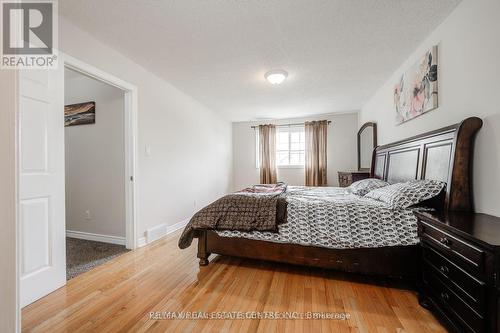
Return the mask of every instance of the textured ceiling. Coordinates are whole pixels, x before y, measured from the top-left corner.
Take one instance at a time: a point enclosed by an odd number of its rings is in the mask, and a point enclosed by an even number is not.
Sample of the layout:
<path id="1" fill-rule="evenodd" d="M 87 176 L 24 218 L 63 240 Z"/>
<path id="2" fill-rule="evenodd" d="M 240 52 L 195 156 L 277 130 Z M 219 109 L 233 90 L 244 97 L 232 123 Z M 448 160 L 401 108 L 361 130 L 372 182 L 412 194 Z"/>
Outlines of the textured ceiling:
<path id="1" fill-rule="evenodd" d="M 234 121 L 252 120 L 262 118 L 278 118 L 295 117 L 360 109 L 366 101 L 437 25 L 450 13 L 461 0 L 202 0 L 66 0 L 58 2 L 61 14 L 100 40 L 111 46 L 215 111 Z M 279 86 L 272 86 L 264 80 L 264 72 L 276 68 L 282 68 L 290 72 L 287 81 Z"/>

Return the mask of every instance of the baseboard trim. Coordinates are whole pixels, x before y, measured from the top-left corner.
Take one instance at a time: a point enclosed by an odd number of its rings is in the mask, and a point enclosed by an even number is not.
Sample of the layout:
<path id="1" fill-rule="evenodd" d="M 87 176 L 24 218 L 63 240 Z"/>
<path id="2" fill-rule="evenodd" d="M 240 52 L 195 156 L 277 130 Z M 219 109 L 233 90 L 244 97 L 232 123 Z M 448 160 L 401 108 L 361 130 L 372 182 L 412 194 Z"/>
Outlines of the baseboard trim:
<path id="1" fill-rule="evenodd" d="M 121 245 L 126 245 L 126 239 L 125 237 L 113 236 L 98 234 L 90 233 L 79 231 L 66 230 L 66 236 L 70 238 L 74 238 L 88 240 L 101 242 L 114 244 Z"/>
<path id="2" fill-rule="evenodd" d="M 147 245 L 146 237 L 141 237 L 138 239 L 137 246 L 138 248 Z"/>
<path id="3" fill-rule="evenodd" d="M 174 232 L 185 227 L 190 220 L 190 218 L 187 218 L 171 226 L 168 226 L 167 229 L 167 234 L 173 233 Z"/>
<path id="4" fill-rule="evenodd" d="M 137 245 L 137 247 L 142 247 L 153 242 L 158 240 L 176 231 L 185 227 L 190 220 L 190 218 L 187 218 L 173 225 L 169 226 L 166 227 L 166 233 L 161 236 L 157 238 L 151 239 L 153 240 L 148 241 L 147 237 L 145 236 L 138 238 Z M 153 227 L 149 229 L 154 229 L 158 227 L 160 227 L 164 224 Z"/>

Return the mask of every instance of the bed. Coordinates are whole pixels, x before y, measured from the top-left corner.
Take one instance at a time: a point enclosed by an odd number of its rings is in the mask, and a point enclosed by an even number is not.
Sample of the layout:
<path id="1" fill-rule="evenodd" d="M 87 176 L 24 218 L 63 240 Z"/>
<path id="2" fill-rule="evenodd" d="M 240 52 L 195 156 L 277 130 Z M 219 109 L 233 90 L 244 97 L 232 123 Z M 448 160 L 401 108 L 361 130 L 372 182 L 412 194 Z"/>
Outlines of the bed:
<path id="1" fill-rule="evenodd" d="M 208 265 L 210 254 L 226 255 L 332 269 L 348 272 L 408 279 L 414 279 L 417 272 L 418 240 L 416 236 L 416 224 L 411 224 L 412 219 L 407 216 L 389 216 L 397 227 L 396 233 L 383 241 L 387 242 L 381 246 L 379 242 L 371 247 L 369 243 L 351 242 L 347 241 L 338 248 L 330 248 L 327 239 L 325 244 L 321 243 L 321 236 L 319 242 L 311 241 L 315 237 L 306 237 L 305 241 L 291 242 L 287 238 L 277 239 L 281 234 L 271 234 L 266 236 L 243 232 L 206 230 L 196 230 L 194 235 L 198 240 L 198 256 L 201 266 Z M 459 123 L 379 147 L 374 150 L 372 160 L 371 177 L 381 179 L 391 183 L 396 183 L 419 179 L 425 179 L 441 181 L 448 184 L 441 194 L 426 202 L 425 207 L 442 211 L 473 211 L 472 182 L 472 167 L 474 139 L 482 124 L 482 120 L 472 116 Z M 401 237 L 399 228 L 415 228 L 415 233 L 409 233 L 409 237 Z M 289 189 L 298 192 L 300 198 L 300 190 L 310 196 L 307 189 L 298 187 Z M 330 188 L 323 191 L 345 191 L 345 189 L 334 189 Z M 320 231 L 327 236 L 328 228 Z M 322 196 L 317 192 L 319 201 Z M 334 192 L 328 196 L 335 196 Z"/>

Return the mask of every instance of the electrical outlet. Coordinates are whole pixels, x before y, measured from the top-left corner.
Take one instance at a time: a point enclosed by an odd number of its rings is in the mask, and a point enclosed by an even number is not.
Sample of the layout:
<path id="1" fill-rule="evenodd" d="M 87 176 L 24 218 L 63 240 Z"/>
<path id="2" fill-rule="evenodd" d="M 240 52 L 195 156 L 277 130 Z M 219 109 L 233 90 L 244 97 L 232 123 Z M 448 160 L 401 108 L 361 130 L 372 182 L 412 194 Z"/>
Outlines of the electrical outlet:
<path id="1" fill-rule="evenodd" d="M 90 210 L 86 210 L 85 213 L 85 219 L 87 220 L 91 220 L 91 215 Z"/>

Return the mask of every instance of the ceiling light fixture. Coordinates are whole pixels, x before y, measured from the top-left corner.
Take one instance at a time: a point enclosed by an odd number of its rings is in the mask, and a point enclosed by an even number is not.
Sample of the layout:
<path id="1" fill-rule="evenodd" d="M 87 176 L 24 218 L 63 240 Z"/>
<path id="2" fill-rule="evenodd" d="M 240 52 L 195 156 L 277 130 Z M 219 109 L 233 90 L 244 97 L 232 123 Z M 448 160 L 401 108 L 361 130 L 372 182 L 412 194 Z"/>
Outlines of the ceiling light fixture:
<path id="1" fill-rule="evenodd" d="M 274 85 L 278 85 L 284 82 L 288 75 L 288 74 L 285 70 L 279 69 L 275 69 L 277 70 L 273 70 L 269 71 L 264 75 L 267 81 Z"/>

